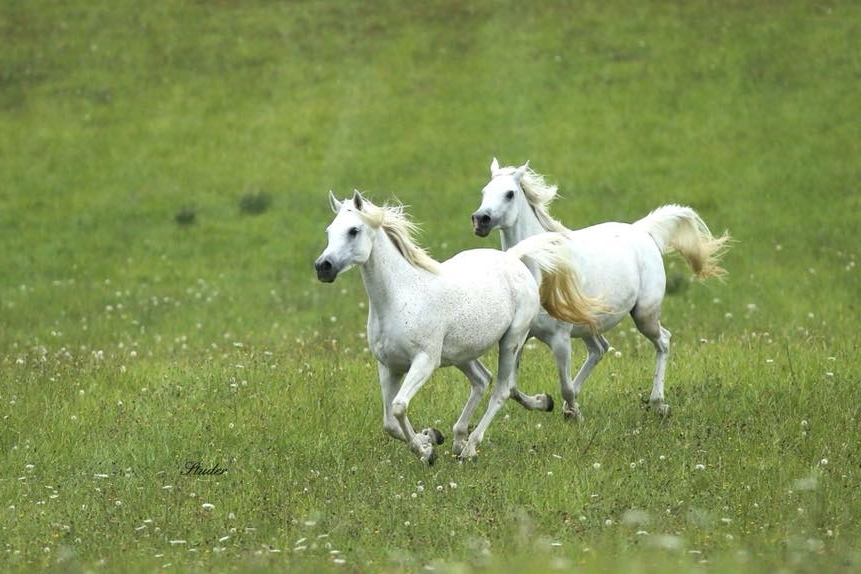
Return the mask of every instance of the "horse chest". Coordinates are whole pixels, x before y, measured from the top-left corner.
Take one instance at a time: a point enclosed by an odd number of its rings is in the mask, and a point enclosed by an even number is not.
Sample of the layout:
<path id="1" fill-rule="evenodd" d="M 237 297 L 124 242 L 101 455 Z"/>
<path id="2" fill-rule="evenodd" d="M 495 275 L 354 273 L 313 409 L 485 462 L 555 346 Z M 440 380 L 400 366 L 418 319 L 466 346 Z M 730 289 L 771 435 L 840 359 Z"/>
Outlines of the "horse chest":
<path id="1" fill-rule="evenodd" d="M 407 368 L 416 354 L 423 350 L 426 343 L 432 338 L 432 334 L 422 327 L 422 322 L 411 313 L 402 311 L 400 313 L 391 311 L 382 313 L 372 311 L 369 315 L 367 330 L 369 348 L 376 359 L 380 362 L 389 366 Z"/>

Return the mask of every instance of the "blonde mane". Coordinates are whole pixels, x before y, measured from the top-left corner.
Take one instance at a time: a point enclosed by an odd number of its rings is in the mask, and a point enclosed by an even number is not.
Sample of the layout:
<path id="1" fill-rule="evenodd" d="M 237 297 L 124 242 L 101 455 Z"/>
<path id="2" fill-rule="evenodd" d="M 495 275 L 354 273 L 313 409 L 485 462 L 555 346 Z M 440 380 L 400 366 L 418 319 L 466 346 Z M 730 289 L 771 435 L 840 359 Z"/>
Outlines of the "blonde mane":
<path id="1" fill-rule="evenodd" d="M 549 212 L 549 206 L 557 196 L 557 186 L 547 184 L 542 175 L 527 167 L 520 184 L 526 198 L 544 230 L 554 232 L 564 232 L 569 231 L 563 224 L 551 216 Z M 515 167 L 504 168 L 513 172 L 517 169 Z"/>
<path id="2" fill-rule="evenodd" d="M 413 236 L 418 230 L 418 225 L 411 221 L 406 214 L 402 205 L 392 206 L 388 205 L 378 206 L 363 198 L 361 211 L 358 212 L 367 223 L 373 227 L 383 229 L 403 257 L 413 266 L 438 275 L 441 265 L 435 260 L 421 247 L 414 241 Z"/>

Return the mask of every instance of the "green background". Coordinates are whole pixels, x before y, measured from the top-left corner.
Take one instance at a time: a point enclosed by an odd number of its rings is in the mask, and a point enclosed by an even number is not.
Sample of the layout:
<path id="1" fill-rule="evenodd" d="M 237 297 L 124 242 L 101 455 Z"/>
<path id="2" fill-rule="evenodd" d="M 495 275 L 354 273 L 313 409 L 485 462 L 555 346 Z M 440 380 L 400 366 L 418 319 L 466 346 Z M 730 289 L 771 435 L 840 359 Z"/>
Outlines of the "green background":
<path id="1" fill-rule="evenodd" d="M 589 571 L 854 571 L 859 567 L 859 411 L 857 230 L 859 226 L 861 11 L 855 2 L 247 2 L 1 1 L 0 15 L 0 561 L 11 569 L 75 571 L 320 571 L 467 571 L 487 569 Z M 498 237 L 474 238 L 469 222 L 495 155 L 503 165 L 530 163 L 561 189 L 552 213 L 572 229 L 607 220 L 634 221 L 665 202 L 692 205 L 717 233 L 727 228 L 736 240 L 725 260 L 727 282 L 692 283 L 680 259 L 667 259 L 671 287 L 663 318 L 674 337 L 666 387 L 674 418 L 664 422 L 643 409 L 653 367 L 652 347 L 626 322 L 608 336 L 615 349 L 594 372 L 581 395 L 585 421 L 577 425 L 508 405 L 490 428 L 478 462 L 462 465 L 445 457 L 429 469 L 382 432 L 376 370 L 364 344 L 365 295 L 356 271 L 327 286 L 316 282 L 311 263 L 325 246 L 329 188 L 342 197 L 359 188 L 377 202 L 402 201 L 424 229 L 419 240 L 439 260 L 471 247 L 498 246 Z M 442 369 L 410 405 L 413 420 L 449 429 L 469 391 L 460 373 Z M 530 344 L 519 379 L 524 390 L 558 395 L 550 353 Z M 220 476 L 181 476 L 188 460 L 229 469 Z M 242 208 L 262 197 L 261 214 Z M 585 354 L 574 340 L 575 363 Z"/>

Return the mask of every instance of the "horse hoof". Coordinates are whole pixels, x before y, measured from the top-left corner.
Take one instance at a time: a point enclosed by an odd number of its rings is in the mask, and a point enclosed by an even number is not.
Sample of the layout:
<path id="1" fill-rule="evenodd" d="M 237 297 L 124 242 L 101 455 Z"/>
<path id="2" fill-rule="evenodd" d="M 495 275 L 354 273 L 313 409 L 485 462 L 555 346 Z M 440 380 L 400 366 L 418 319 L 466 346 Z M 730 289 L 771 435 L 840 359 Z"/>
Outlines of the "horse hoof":
<path id="1" fill-rule="evenodd" d="M 580 423 L 583 419 L 582 414 L 578 412 L 570 411 L 565 411 L 564 414 L 564 419 L 571 422 L 576 423 Z"/>
<path id="2" fill-rule="evenodd" d="M 563 408 L 563 415 L 565 420 L 575 422 L 581 422 L 583 417 L 580 411 L 579 406 L 572 407 L 566 402 Z"/>
<path id="3" fill-rule="evenodd" d="M 474 460 L 477 455 L 477 450 L 474 446 L 467 444 L 458 456 L 458 460 L 463 461 Z"/>
<path id="4" fill-rule="evenodd" d="M 547 394 L 545 394 L 545 395 L 547 402 L 545 409 L 545 412 L 552 412 L 554 409 L 554 401 L 551 395 Z"/>
<path id="5" fill-rule="evenodd" d="M 435 445 L 442 445 L 444 442 L 444 436 L 439 430 L 435 428 L 430 429 L 431 434 L 431 438 Z"/>
<path id="6" fill-rule="evenodd" d="M 439 445 L 443 444 L 444 440 L 444 436 L 438 429 L 434 428 L 427 428 L 422 431 L 422 434 L 429 438 L 432 444 Z"/>
<path id="7" fill-rule="evenodd" d="M 457 441 L 453 442 L 451 450 L 452 455 L 459 458 L 464 449 L 466 444 L 466 440 Z"/>

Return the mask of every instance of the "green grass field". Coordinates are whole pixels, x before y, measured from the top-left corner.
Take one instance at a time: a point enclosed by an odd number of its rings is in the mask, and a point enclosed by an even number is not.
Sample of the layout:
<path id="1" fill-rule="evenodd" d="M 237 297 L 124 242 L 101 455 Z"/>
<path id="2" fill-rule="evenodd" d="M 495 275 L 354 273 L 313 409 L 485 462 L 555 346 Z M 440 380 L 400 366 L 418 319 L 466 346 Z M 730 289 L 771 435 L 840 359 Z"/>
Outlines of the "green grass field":
<path id="1" fill-rule="evenodd" d="M 380 2 L 0 1 L 0 553 L 2 571 L 111 572 L 195 571 L 468 572 L 856 572 L 861 570 L 861 385 L 857 232 L 861 223 L 861 6 L 854 2 Z M 664 305 L 664 322 L 674 335 L 666 388 L 674 416 L 662 421 L 644 408 L 653 369 L 653 349 L 628 320 L 608 335 L 614 347 L 584 387 L 580 424 L 508 404 L 490 428 L 478 460 L 462 465 L 446 455 L 429 468 L 382 431 L 379 385 L 364 339 L 365 294 L 356 270 L 325 286 L 316 281 L 311 263 L 325 246 L 329 188 L 344 197 L 357 187 L 377 202 L 398 198 L 423 225 L 421 241 L 440 260 L 469 247 L 498 246 L 499 237 L 476 239 L 468 223 L 494 155 L 505 165 L 526 161 L 561 187 L 552 213 L 571 228 L 607 220 L 633 221 L 664 202 L 691 204 L 717 232 L 728 228 L 737 241 L 725 259 L 727 282 L 691 283 L 680 260 L 667 260 L 673 292 Z M 410 405 L 413 422 L 449 430 L 469 392 L 461 373 L 441 369 Z M 537 342 L 525 351 L 519 386 L 559 397 L 551 353 Z M 221 474 L 183 475 L 194 461 Z M 574 340 L 575 362 L 585 350 Z"/>

